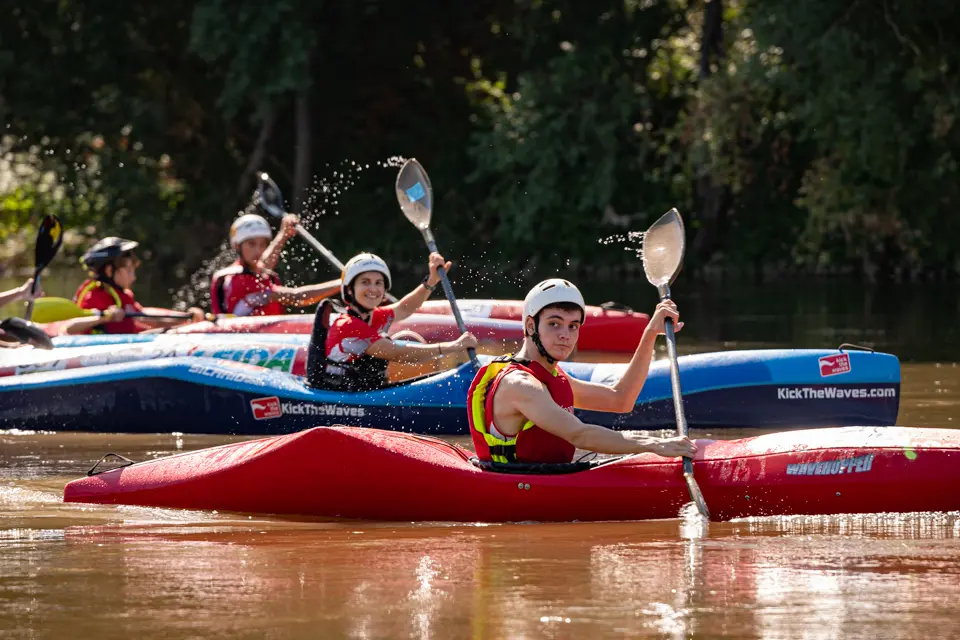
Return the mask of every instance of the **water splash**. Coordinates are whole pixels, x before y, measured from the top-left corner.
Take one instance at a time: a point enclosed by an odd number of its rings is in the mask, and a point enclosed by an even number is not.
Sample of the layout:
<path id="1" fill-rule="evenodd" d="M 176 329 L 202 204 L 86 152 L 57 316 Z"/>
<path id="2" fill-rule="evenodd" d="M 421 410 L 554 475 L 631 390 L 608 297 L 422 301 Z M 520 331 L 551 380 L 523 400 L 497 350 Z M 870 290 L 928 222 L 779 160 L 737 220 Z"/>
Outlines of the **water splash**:
<path id="1" fill-rule="evenodd" d="M 689 502 L 682 507 L 680 511 L 680 537 L 685 540 L 700 540 L 708 536 L 709 532 L 709 520 L 700 513 L 695 503 Z"/>
<path id="2" fill-rule="evenodd" d="M 211 308 L 210 288 L 212 277 L 215 272 L 232 264 L 238 257 L 226 236 L 217 249 L 217 253 L 214 257 L 202 262 L 200 267 L 189 275 L 188 282 L 175 289 L 171 289 L 170 293 L 173 300 L 173 308 L 181 311 L 193 306 L 207 309 Z M 261 213 L 259 206 L 259 191 L 253 190 L 246 207 L 237 212 L 237 217 L 249 213 Z"/>
<path id="3" fill-rule="evenodd" d="M 337 164 L 326 164 L 327 176 L 313 176 L 312 185 L 305 191 L 301 211 L 297 212 L 302 226 L 313 234 L 322 235 L 314 230 L 322 228 L 321 220 L 325 216 L 339 216 L 342 200 L 349 191 L 356 186 L 365 173 L 377 169 L 399 169 L 407 159 L 401 156 L 391 156 L 382 161 L 362 164 L 352 160 L 344 160 Z M 320 280 L 340 276 L 328 262 L 311 247 L 303 243 L 295 243 L 284 249 L 280 263 L 290 286 L 300 286 L 315 274 L 319 275 L 313 279 Z M 337 246 L 331 246 L 330 239 L 317 238 L 337 255 Z M 337 256 L 344 262 L 345 256 Z"/>
<path id="4" fill-rule="evenodd" d="M 626 251 L 634 253 L 637 258 L 642 259 L 643 255 L 643 242 L 646 232 L 644 231 L 631 231 L 624 234 L 616 234 L 599 239 L 598 243 L 603 245 L 620 244 L 626 245 L 622 248 Z"/>

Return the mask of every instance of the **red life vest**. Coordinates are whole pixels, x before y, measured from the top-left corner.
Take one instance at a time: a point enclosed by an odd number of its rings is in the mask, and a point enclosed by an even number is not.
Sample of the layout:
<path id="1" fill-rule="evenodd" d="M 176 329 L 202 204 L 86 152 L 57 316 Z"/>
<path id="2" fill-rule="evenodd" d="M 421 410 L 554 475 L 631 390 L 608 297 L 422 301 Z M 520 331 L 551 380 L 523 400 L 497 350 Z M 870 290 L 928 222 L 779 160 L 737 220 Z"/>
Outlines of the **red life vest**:
<path id="1" fill-rule="evenodd" d="M 516 436 L 507 437 L 493 433 L 493 404 L 497 388 L 503 377 L 515 370 L 525 371 L 544 383 L 554 402 L 567 411 L 573 412 L 574 396 L 569 380 L 558 366 L 553 374 L 536 362 L 516 360 L 509 356 L 495 360 L 478 371 L 468 392 L 467 401 L 468 417 L 474 446 L 479 460 L 506 463 L 516 462 L 529 463 L 567 463 L 572 461 L 576 449 L 574 445 L 527 421 Z"/>
<path id="2" fill-rule="evenodd" d="M 282 285 L 280 279 L 273 271 L 264 269 L 255 273 L 239 260 L 230 266 L 216 272 L 213 277 L 211 287 L 211 306 L 214 313 L 229 313 L 237 315 L 267 316 L 284 314 L 285 309 L 279 302 L 266 300 L 273 287 Z"/>
<path id="3" fill-rule="evenodd" d="M 129 313 L 142 312 L 142 306 L 136 301 L 132 291 L 121 289 L 105 281 L 96 279 L 88 279 L 79 286 L 74 296 L 74 300 L 80 308 L 85 309 L 104 311 L 111 306 L 116 306 Z M 90 334 L 134 334 L 143 331 L 146 327 L 136 322 L 134 318 L 126 317 L 122 321 L 103 324 L 86 332 Z"/>

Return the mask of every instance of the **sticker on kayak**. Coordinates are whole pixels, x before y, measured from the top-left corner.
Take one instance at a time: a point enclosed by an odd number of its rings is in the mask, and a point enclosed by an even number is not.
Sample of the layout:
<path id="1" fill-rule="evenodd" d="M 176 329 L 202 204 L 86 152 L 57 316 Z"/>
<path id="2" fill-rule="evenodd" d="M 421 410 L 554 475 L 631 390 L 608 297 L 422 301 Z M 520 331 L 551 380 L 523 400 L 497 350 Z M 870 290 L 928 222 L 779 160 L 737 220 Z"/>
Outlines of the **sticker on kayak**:
<path id="1" fill-rule="evenodd" d="M 406 194 L 411 202 L 415 202 L 419 200 L 425 196 L 425 192 L 424 188 L 420 182 L 417 182 L 416 184 L 406 190 Z"/>
<path id="2" fill-rule="evenodd" d="M 458 306 L 463 316 L 474 318 L 490 318 L 494 307 L 493 302 L 471 301 L 458 301 Z"/>
<path id="3" fill-rule="evenodd" d="M 284 415 L 315 416 L 324 417 L 350 417 L 361 418 L 366 415 L 366 410 L 361 407 L 352 407 L 328 404 L 316 405 L 311 403 L 291 402 L 281 402 L 277 396 L 252 399 L 250 403 L 255 420 L 266 420 L 278 418 Z"/>
<path id="4" fill-rule="evenodd" d="M 786 468 L 786 474 L 807 476 L 818 475 L 836 475 L 854 473 L 862 473 L 871 471 L 874 454 L 865 455 L 822 462 L 788 464 Z"/>
<path id="5" fill-rule="evenodd" d="M 851 364 L 849 354 L 844 353 L 836 355 L 820 357 L 819 362 L 820 373 L 821 377 L 827 377 L 847 373 L 851 371 Z"/>
<path id="6" fill-rule="evenodd" d="M 616 384 L 623 375 L 627 365 L 622 363 L 600 363 L 595 366 L 589 377 L 589 382 L 610 386 Z"/>
<path id="7" fill-rule="evenodd" d="M 282 416 L 281 402 L 277 396 L 268 397 L 253 399 L 249 402 L 253 411 L 253 417 L 257 420 L 265 420 L 277 418 Z"/>

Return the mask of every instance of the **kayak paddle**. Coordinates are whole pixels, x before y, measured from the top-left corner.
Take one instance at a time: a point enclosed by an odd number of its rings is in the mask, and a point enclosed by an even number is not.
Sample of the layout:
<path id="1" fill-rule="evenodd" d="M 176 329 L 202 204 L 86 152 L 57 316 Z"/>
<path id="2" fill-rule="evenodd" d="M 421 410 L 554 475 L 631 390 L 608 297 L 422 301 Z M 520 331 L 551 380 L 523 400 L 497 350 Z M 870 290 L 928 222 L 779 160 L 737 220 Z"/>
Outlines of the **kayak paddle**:
<path id="1" fill-rule="evenodd" d="M 678 211 L 674 207 L 654 223 L 645 233 L 642 244 L 642 258 L 644 270 L 648 281 L 656 287 L 661 301 L 671 299 L 670 285 L 680 270 L 685 252 L 685 231 L 683 222 Z M 670 378 L 675 411 L 678 435 L 684 437 L 688 436 L 688 428 L 684 411 L 677 354 L 675 332 L 672 320 L 668 318 L 664 324 L 668 355 L 670 362 Z M 709 511 L 700 489 L 693 475 L 692 458 L 683 457 L 683 474 L 692 500 L 701 514 L 709 519 Z"/>
<path id="2" fill-rule="evenodd" d="M 33 295 L 39 290 L 40 274 L 54 258 L 60 248 L 63 238 L 63 230 L 60 220 L 56 215 L 48 214 L 44 218 L 38 230 L 35 248 L 35 267 L 31 291 Z M 30 300 L 27 304 L 24 319 L 30 321 L 32 317 L 34 305 L 34 300 Z"/>
<path id="3" fill-rule="evenodd" d="M 101 311 L 81 308 L 72 300 L 56 297 L 43 297 L 36 300 L 36 310 L 37 322 L 44 323 L 67 320 L 75 318 L 97 316 L 102 315 Z M 125 317 L 136 318 L 170 319 L 172 320 L 191 319 L 193 315 L 186 313 L 154 314 L 139 312 L 125 313 Z M 227 315 L 219 316 L 212 314 L 207 314 L 206 319 L 212 321 Z"/>
<path id="4" fill-rule="evenodd" d="M 398 202 L 405 216 L 421 232 L 430 253 L 439 252 L 430 227 L 432 211 L 432 187 L 426 172 L 416 159 L 408 159 L 401 168 L 396 179 L 396 191 Z M 445 295 L 450 305 L 461 334 L 466 332 L 465 324 L 444 267 L 440 266 L 438 270 Z M 475 368 L 479 370 L 480 365 L 474 348 L 469 348 L 468 354 Z"/>
<path id="5" fill-rule="evenodd" d="M 29 344 L 41 349 L 49 350 L 54 348 L 51 338 L 35 323 L 16 317 L 9 317 L 0 322 L 0 331 L 14 338 L 22 344 Z"/>
<path id="6" fill-rule="evenodd" d="M 270 214 L 281 220 L 287 212 L 284 210 L 282 193 L 277 185 L 264 171 L 258 175 L 259 180 L 258 193 L 261 207 Z M 346 270 L 344 264 L 299 223 L 295 227 L 298 234 L 314 248 L 325 257 L 328 262 L 342 273 Z M 397 302 L 396 298 L 388 293 L 385 297 L 392 302 Z"/>

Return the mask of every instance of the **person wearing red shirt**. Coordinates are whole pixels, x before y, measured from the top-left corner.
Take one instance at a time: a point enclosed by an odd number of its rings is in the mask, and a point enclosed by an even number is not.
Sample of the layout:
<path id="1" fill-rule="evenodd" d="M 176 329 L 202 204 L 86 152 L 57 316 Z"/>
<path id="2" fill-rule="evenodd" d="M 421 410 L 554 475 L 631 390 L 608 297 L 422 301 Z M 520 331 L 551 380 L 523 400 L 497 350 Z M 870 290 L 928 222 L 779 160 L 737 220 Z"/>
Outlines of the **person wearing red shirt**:
<path id="1" fill-rule="evenodd" d="M 82 256 L 81 261 L 88 270 L 90 277 L 79 286 L 74 296 L 74 300 L 80 308 L 99 311 L 99 315 L 73 321 L 66 326 L 65 332 L 70 334 L 89 333 L 108 333 L 112 334 L 137 333 L 150 328 L 170 327 L 191 322 L 203 321 L 204 311 L 194 307 L 189 309 L 190 319 L 153 319 L 144 317 L 136 318 L 126 317 L 126 313 L 142 313 L 143 308 L 136 300 L 132 290 L 136 277 L 136 270 L 140 263 L 134 252 L 137 242 L 116 237 L 107 237 L 97 242 Z"/>
<path id="2" fill-rule="evenodd" d="M 341 285 L 339 280 L 294 288 L 283 286 L 279 276 L 273 271 L 286 241 L 296 233 L 297 215 L 284 215 L 280 231 L 274 238 L 268 222 L 257 214 L 246 214 L 237 218 L 230 227 L 230 243 L 239 256 L 233 264 L 216 272 L 213 276 L 211 286 L 211 307 L 215 314 L 225 313 L 240 316 L 258 316 L 279 315 L 285 313 L 285 306 L 308 306 L 336 293 Z"/>
<path id="3" fill-rule="evenodd" d="M 435 289 L 440 280 L 438 268 L 446 263 L 437 252 L 429 255 L 429 273 L 420 285 L 393 305 L 381 306 L 392 284 L 389 268 L 383 260 L 374 254 L 362 253 L 348 260 L 342 275 L 341 296 L 346 309 L 328 326 L 329 304 L 322 305 L 316 316 L 308 353 L 307 382 L 310 386 L 351 391 L 373 390 L 387 386 L 386 368 L 389 361 L 419 363 L 446 354 L 461 352 L 477 346 L 477 339 L 466 331 L 456 341 L 437 344 L 412 344 L 395 342 L 386 335 L 392 323 L 404 320 L 419 309 Z"/>
<path id="4" fill-rule="evenodd" d="M 471 434 L 478 458 L 488 463 L 570 463 L 577 448 L 601 453 L 620 454 L 651 452 L 665 457 L 694 456 L 696 445 L 686 437 L 660 438 L 628 434 L 583 422 L 573 414 L 574 407 L 588 410 L 624 413 L 632 411 L 646 379 L 657 336 L 662 334 L 666 317 L 677 323 L 679 317 L 675 303 L 669 300 L 659 303 L 630 362 L 619 380 L 611 386 L 583 381 L 566 376 L 557 363 L 571 356 L 576 346 L 579 330 L 585 319 L 586 306 L 579 290 L 567 280 L 555 278 L 540 283 L 529 292 L 524 301 L 524 344 L 516 355 L 497 359 L 478 371 L 468 392 L 467 408 Z"/>

